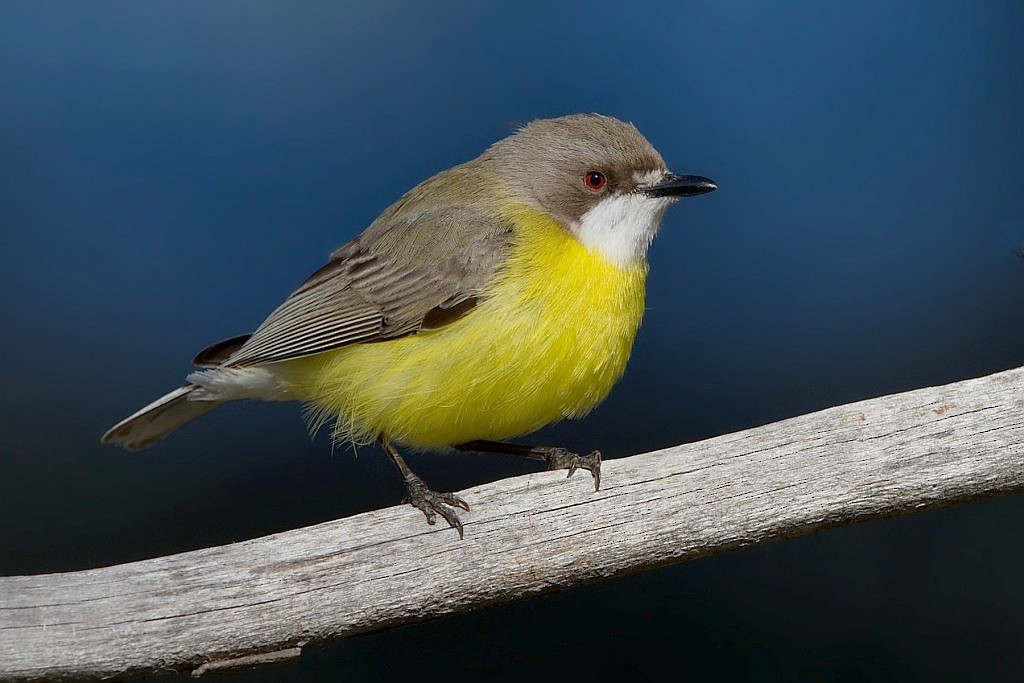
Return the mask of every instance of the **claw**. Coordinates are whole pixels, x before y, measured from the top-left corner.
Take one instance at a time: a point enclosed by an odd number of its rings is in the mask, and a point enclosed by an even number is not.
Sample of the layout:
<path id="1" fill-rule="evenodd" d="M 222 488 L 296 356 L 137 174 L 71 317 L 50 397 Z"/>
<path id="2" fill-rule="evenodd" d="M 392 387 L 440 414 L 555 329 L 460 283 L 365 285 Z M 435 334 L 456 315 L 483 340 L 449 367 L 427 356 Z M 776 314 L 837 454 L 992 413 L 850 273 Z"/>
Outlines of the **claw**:
<path id="1" fill-rule="evenodd" d="M 544 454 L 544 459 L 549 463 L 549 470 L 562 469 L 568 469 L 567 478 L 572 477 L 579 468 L 589 471 L 594 478 L 595 491 L 599 491 L 600 485 L 601 453 L 596 450 L 583 457 L 564 448 L 552 448 Z"/>
<path id="2" fill-rule="evenodd" d="M 405 479 L 409 497 L 408 502 L 424 514 L 429 525 L 436 525 L 436 515 L 443 517 L 450 527 L 458 532 L 460 539 L 464 538 L 463 524 L 458 516 L 449 506 L 458 507 L 469 512 L 469 504 L 460 497 L 450 493 L 438 493 L 431 491 L 421 479 L 415 475 L 410 473 Z"/>

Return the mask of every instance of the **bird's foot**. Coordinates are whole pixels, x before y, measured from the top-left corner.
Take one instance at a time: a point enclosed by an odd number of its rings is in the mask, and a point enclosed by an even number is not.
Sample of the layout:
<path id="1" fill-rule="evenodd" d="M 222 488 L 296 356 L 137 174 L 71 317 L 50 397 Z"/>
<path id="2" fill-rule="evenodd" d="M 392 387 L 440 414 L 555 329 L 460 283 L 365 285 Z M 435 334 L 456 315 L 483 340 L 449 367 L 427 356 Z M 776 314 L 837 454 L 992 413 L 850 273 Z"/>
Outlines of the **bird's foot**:
<path id="1" fill-rule="evenodd" d="M 453 507 L 457 507 L 469 512 L 469 505 L 461 498 L 451 493 L 438 493 L 429 489 L 422 479 L 414 474 L 410 473 L 404 477 L 409 498 L 407 502 L 424 513 L 428 524 L 432 525 L 436 524 L 436 515 L 443 517 L 451 527 L 457 531 L 461 540 L 464 536 L 463 525 Z"/>
<path id="2" fill-rule="evenodd" d="M 599 490 L 600 486 L 601 456 L 600 452 L 596 450 L 584 456 L 579 455 L 561 447 L 537 447 L 534 451 L 547 462 L 549 470 L 568 469 L 567 478 L 573 476 L 579 468 L 590 472 L 594 479 L 595 491 Z"/>

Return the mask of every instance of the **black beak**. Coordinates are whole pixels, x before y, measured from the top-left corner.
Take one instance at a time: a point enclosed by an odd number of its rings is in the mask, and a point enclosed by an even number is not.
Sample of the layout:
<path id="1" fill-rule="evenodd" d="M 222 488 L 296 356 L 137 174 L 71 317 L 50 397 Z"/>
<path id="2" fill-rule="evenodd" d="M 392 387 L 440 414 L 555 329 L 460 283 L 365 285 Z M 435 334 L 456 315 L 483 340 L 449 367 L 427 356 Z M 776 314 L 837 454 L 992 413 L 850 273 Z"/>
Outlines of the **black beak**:
<path id="1" fill-rule="evenodd" d="M 654 184 L 640 187 L 638 189 L 651 197 L 684 197 L 700 195 L 711 192 L 717 189 L 717 185 L 711 180 L 702 176 L 690 175 L 683 175 L 667 172 L 660 181 Z"/>

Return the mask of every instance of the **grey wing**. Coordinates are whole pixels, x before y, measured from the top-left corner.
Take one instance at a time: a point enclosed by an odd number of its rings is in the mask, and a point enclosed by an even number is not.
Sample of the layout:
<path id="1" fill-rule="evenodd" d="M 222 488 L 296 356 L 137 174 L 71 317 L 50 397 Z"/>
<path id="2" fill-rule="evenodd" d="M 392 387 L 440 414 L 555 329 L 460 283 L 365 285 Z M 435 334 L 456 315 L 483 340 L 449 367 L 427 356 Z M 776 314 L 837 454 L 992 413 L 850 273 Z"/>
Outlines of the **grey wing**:
<path id="1" fill-rule="evenodd" d="M 482 288 L 493 278 L 505 256 L 511 239 L 511 225 L 467 207 L 444 207 L 397 219 L 381 217 L 364 233 L 332 254 L 331 261 L 311 276 L 224 362 L 228 366 L 244 366 L 281 361 L 319 353 L 349 344 L 390 339 L 413 333 L 424 327 L 439 327 L 471 310 Z"/>

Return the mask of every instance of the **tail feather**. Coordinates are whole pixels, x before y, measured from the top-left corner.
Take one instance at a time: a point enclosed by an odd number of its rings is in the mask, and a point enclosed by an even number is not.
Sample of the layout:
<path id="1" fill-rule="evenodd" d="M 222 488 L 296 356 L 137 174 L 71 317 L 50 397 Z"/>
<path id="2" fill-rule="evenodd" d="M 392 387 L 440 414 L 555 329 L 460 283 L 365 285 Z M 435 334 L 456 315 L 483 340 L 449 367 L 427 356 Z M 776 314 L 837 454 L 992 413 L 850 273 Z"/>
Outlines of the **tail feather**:
<path id="1" fill-rule="evenodd" d="M 205 400 L 190 400 L 190 394 L 199 387 L 194 384 L 189 384 L 168 393 L 115 425 L 103 435 L 101 441 L 105 444 L 118 444 L 129 450 L 137 450 L 145 448 L 159 441 L 178 428 L 217 407 L 227 401 Z"/>

